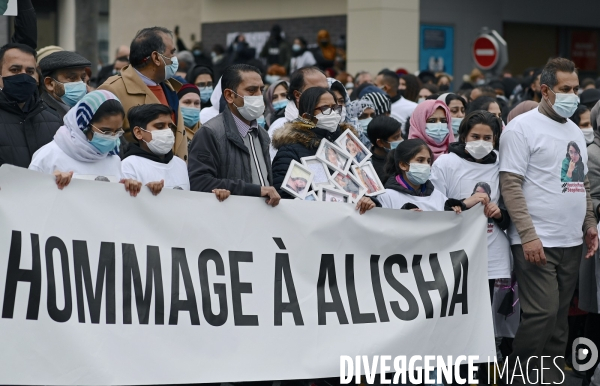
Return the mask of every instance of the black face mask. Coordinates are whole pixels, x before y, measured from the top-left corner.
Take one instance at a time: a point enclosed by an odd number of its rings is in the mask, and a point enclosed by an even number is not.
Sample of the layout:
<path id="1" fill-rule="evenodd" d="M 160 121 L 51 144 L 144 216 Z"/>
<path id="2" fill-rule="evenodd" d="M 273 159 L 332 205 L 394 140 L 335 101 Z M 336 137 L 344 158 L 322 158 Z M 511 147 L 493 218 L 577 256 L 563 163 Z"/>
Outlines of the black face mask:
<path id="1" fill-rule="evenodd" d="M 398 95 L 401 95 L 399 96 L 404 97 L 404 95 L 405 89 L 399 89 L 398 91 Z"/>
<path id="2" fill-rule="evenodd" d="M 23 103 L 29 100 L 34 94 L 37 88 L 37 84 L 35 80 L 32 76 L 23 73 L 7 77 L 2 77 L 4 85 L 2 91 L 8 98 L 19 103 Z"/>
<path id="3" fill-rule="evenodd" d="M 441 92 L 445 92 L 449 91 L 449 85 L 445 84 L 439 86 L 439 91 Z"/>

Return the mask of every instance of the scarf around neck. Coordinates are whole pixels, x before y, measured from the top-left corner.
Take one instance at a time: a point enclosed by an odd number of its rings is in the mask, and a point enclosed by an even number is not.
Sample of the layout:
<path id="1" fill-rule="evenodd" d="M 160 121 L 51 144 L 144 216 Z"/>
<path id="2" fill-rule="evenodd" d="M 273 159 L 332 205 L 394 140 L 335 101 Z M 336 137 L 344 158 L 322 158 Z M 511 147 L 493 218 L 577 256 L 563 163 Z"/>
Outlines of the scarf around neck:
<path id="1" fill-rule="evenodd" d="M 118 144 L 113 150 L 108 153 L 100 153 L 90 142 L 84 132 L 89 126 L 94 115 L 101 105 L 107 101 L 113 99 L 118 101 L 118 98 L 110 92 L 105 90 L 96 90 L 84 96 L 64 117 L 64 125 L 59 128 L 54 137 L 54 140 L 59 148 L 65 152 L 68 156 L 78 161 L 85 162 L 95 162 L 99 160 L 104 159 L 110 155 L 118 155 Z"/>
<path id="2" fill-rule="evenodd" d="M 552 106 L 546 99 L 542 97 L 542 99 L 540 103 L 539 102 L 538 110 L 540 113 L 557 122 L 563 124 L 567 122 L 567 119 L 561 116 L 554 110 Z"/>

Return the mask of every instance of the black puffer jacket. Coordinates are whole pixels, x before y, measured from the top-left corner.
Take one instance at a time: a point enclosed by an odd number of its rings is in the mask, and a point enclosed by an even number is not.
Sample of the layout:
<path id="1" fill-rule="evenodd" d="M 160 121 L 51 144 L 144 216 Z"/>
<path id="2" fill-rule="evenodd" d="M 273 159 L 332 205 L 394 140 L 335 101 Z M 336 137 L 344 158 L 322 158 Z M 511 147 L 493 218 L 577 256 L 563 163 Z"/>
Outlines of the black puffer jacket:
<path id="1" fill-rule="evenodd" d="M 299 121 L 294 121 L 285 124 L 283 128 L 275 131 L 272 140 L 273 147 L 278 150 L 272 164 L 273 176 L 273 185 L 277 190 L 282 198 L 294 198 L 280 188 L 290 165 L 293 160 L 301 163 L 301 158 L 306 157 L 314 156 L 323 138 L 333 142 L 348 128 L 357 136 L 356 130 L 351 125 L 345 124 L 340 125 L 337 131 L 333 133 L 303 123 Z"/>
<path id="2" fill-rule="evenodd" d="M 62 124 L 60 117 L 41 100 L 36 93 L 31 101 L 26 104 L 23 111 L 15 101 L 8 100 L 4 93 L 0 92 L 0 165 L 5 163 L 27 168 L 31 161 L 33 154 L 40 148 L 53 140 L 55 133 Z"/>

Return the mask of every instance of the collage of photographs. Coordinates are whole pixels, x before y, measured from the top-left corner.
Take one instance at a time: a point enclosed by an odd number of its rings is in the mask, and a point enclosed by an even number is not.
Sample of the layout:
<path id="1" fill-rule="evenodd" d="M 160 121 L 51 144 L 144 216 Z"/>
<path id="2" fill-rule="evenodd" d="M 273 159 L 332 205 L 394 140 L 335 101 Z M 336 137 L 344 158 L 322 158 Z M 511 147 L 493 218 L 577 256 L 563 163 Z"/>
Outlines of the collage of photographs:
<path id="1" fill-rule="evenodd" d="M 356 203 L 364 196 L 374 196 L 384 193 L 385 190 L 370 160 L 372 155 L 368 148 L 348 129 L 334 143 L 323 138 L 315 156 L 301 158 L 301 163 L 292 161 L 282 184 L 282 188 L 299 200 L 314 201 Z"/>

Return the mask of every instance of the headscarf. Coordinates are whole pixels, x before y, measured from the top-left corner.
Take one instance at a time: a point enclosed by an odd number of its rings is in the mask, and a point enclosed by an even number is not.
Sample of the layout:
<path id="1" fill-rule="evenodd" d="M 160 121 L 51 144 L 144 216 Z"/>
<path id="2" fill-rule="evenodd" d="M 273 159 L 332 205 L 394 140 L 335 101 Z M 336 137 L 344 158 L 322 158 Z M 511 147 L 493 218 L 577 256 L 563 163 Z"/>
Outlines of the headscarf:
<path id="1" fill-rule="evenodd" d="M 371 143 L 366 134 L 366 130 L 362 130 L 360 126 L 358 116 L 359 118 L 368 107 L 375 110 L 375 106 L 370 100 L 366 99 L 362 99 L 353 101 L 346 107 L 347 111 L 347 117 L 351 117 L 353 119 L 357 121 L 357 125 L 353 126 L 359 131 L 359 139 L 365 146 L 369 148 L 371 147 Z"/>
<path id="2" fill-rule="evenodd" d="M 105 158 L 110 155 L 118 155 L 118 145 L 111 151 L 107 154 L 100 153 L 88 140 L 84 132 L 89 127 L 94 115 L 103 103 L 109 100 L 120 100 L 112 93 L 105 90 L 96 90 L 87 94 L 72 108 L 68 112 L 64 117 L 64 125 L 59 128 L 54 137 L 54 140 L 59 148 L 65 152 L 68 156 L 78 161 L 85 162 L 95 162 Z"/>
<path id="3" fill-rule="evenodd" d="M 275 89 L 281 84 L 285 84 L 289 87 L 289 83 L 284 80 L 280 80 L 270 85 L 266 91 L 264 98 L 266 107 L 265 118 L 269 124 L 271 123 L 267 118 L 275 115 L 276 112 L 273 107 L 273 94 Z M 288 104 L 292 102 L 290 101 Z"/>
<path id="4" fill-rule="evenodd" d="M 453 93 L 448 92 L 443 94 L 442 94 L 436 99 L 445 103 L 446 103 L 446 99 L 448 95 L 453 94 Z"/>
<path id="5" fill-rule="evenodd" d="M 203 65 L 197 65 L 195 66 L 189 70 L 186 76 L 186 80 L 188 83 L 195 84 L 196 79 L 199 75 L 203 74 L 207 74 L 211 76 L 211 81 L 214 81 L 214 77 L 212 69 L 209 68 Z"/>
<path id="6" fill-rule="evenodd" d="M 342 83 L 338 80 L 334 78 L 328 77 L 327 79 L 329 86 L 330 91 L 332 86 L 332 85 L 337 82 L 341 85 L 345 92 L 345 97 L 344 104 L 346 107 L 346 116 L 344 122 L 349 124 L 353 126 L 353 127 L 357 127 L 358 123 L 358 119 L 350 116 L 348 113 L 348 107 L 351 102 L 350 97 L 349 99 L 349 94 L 343 83 Z"/>
<path id="7" fill-rule="evenodd" d="M 511 110 L 508 115 L 507 120 L 507 124 L 513 119 L 519 115 L 520 115 L 534 109 L 538 107 L 538 102 L 528 100 L 520 103 Z"/>
<path id="8" fill-rule="evenodd" d="M 359 118 L 367 108 L 371 108 L 375 111 L 375 106 L 370 100 L 366 99 L 362 99 L 353 101 L 346 107 L 347 111 L 347 116 L 354 118 L 358 120 L 358 116 Z"/>
<path id="9" fill-rule="evenodd" d="M 332 61 L 336 58 L 336 50 L 335 46 L 331 44 L 330 36 L 328 31 L 323 29 L 319 31 L 317 37 L 317 41 L 321 50 L 323 56 L 325 60 Z M 323 46 L 319 43 L 322 41 L 326 41 L 329 43 L 325 46 Z"/>
<path id="10" fill-rule="evenodd" d="M 374 105 L 376 116 L 384 115 L 385 114 L 391 112 L 391 102 L 388 96 L 382 92 L 372 92 L 364 95 L 361 99 L 366 100 L 370 102 Z"/>
<path id="11" fill-rule="evenodd" d="M 411 116 L 410 121 L 409 139 L 419 138 L 425 141 L 434 154 L 434 161 L 442 154 L 447 153 L 449 144 L 455 141 L 453 131 L 451 125 L 451 117 L 449 109 L 444 102 L 437 100 L 425 100 L 416 107 Z M 426 134 L 426 121 L 438 108 L 442 108 L 446 115 L 448 130 L 449 131 L 448 135 L 442 143 L 438 144 Z"/>
<path id="12" fill-rule="evenodd" d="M 200 123 L 203 124 L 207 122 L 211 119 L 220 114 L 219 110 L 220 100 L 222 95 L 221 84 L 221 77 L 215 87 L 210 99 L 212 106 L 203 108 L 200 113 Z"/>
<path id="13" fill-rule="evenodd" d="M 177 93 L 178 98 L 180 99 L 184 96 L 189 93 L 193 93 L 199 96 L 200 96 L 200 91 L 198 87 L 195 84 L 191 83 L 186 83 L 181 87 Z"/>
<path id="14" fill-rule="evenodd" d="M 346 96 L 344 101 L 346 106 L 350 103 L 350 99 L 346 88 L 345 87 L 341 82 L 334 78 L 328 77 L 327 80 L 329 87 L 330 91 L 332 86 L 335 82 L 336 82 L 340 83 L 346 92 L 345 94 Z"/>

